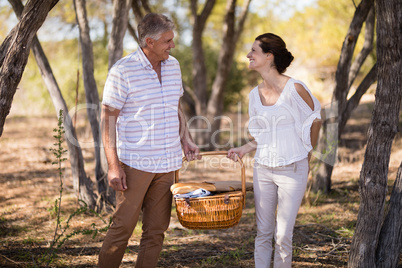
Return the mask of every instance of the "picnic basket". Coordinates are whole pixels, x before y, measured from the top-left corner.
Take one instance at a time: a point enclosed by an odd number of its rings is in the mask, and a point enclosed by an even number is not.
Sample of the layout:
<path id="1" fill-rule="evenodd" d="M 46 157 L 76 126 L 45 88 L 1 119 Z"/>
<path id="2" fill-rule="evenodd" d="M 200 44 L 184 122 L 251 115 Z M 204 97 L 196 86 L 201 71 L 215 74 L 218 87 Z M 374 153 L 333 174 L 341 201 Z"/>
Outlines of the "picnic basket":
<path id="1" fill-rule="evenodd" d="M 241 180 L 242 190 L 219 193 L 209 196 L 193 198 L 174 198 L 177 216 L 182 226 L 191 229 L 223 229 L 235 226 L 239 221 L 242 215 L 242 210 L 245 205 L 246 188 L 245 175 L 245 168 L 241 159 L 237 159 L 241 167 Z M 217 151 L 213 152 L 205 152 L 199 153 L 203 156 L 212 155 L 227 155 L 227 152 L 223 151 Z M 175 183 L 179 183 L 179 170 L 177 170 L 175 174 Z M 187 161 L 184 157 L 182 161 Z"/>

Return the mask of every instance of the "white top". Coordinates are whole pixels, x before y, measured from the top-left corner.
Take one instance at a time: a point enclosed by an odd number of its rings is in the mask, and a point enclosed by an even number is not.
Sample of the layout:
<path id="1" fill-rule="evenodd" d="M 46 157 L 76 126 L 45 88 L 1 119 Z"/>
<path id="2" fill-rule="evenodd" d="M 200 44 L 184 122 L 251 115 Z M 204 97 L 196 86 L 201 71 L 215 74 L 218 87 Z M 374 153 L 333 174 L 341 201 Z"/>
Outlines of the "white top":
<path id="1" fill-rule="evenodd" d="M 129 166 L 139 170 L 155 173 L 164 173 L 179 169 L 182 164 L 182 151 L 179 132 L 178 104 L 183 91 L 180 66 L 177 60 L 171 56 L 161 63 L 161 84 L 158 78 L 157 74 L 141 49 L 121 59 L 110 69 L 103 92 L 103 104 L 107 105 L 120 110 L 116 125 L 117 133 L 117 151 L 119 160 Z"/>
<path id="2" fill-rule="evenodd" d="M 270 106 L 263 106 L 257 86 L 249 93 L 249 114 L 250 118 L 248 128 L 250 133 L 255 139 L 257 143 L 257 148 L 255 156 L 255 161 L 260 164 L 271 167 L 275 167 L 287 165 L 306 158 L 312 149 L 310 134 L 311 126 L 315 119 L 321 119 L 320 113 L 321 107 L 320 103 L 312 94 L 305 84 L 300 81 L 290 78 L 286 84 L 279 98 L 275 104 Z M 295 88 L 295 83 L 300 84 L 305 88 L 310 95 L 314 103 L 314 109 L 313 111 L 297 92 Z"/>

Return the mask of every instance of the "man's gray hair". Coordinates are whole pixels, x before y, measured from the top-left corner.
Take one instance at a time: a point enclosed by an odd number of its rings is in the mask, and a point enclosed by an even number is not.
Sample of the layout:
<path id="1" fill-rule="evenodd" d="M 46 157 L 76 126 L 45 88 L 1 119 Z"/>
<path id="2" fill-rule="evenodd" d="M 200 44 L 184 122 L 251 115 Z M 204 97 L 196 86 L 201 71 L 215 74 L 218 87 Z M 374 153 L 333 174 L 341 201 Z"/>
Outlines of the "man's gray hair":
<path id="1" fill-rule="evenodd" d="M 138 31 L 139 43 L 140 47 L 146 47 L 146 38 L 151 38 L 157 40 L 161 37 L 162 34 L 168 31 L 172 31 L 176 28 L 174 24 L 169 18 L 162 14 L 153 13 L 149 13 L 144 17 L 137 27 Z"/>

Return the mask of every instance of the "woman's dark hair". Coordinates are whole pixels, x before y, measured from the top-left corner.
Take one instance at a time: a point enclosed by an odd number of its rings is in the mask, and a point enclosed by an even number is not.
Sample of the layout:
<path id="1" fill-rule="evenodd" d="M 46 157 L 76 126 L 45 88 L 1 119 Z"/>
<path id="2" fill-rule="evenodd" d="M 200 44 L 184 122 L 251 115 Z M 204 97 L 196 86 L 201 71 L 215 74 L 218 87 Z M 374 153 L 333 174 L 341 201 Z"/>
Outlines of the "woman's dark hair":
<path id="1" fill-rule="evenodd" d="M 272 53 L 274 56 L 274 63 L 276 68 L 279 73 L 285 73 L 286 69 L 294 59 L 293 55 L 287 50 L 285 42 L 278 36 L 272 33 L 266 33 L 258 36 L 255 40 L 260 42 L 260 46 L 264 53 Z"/>

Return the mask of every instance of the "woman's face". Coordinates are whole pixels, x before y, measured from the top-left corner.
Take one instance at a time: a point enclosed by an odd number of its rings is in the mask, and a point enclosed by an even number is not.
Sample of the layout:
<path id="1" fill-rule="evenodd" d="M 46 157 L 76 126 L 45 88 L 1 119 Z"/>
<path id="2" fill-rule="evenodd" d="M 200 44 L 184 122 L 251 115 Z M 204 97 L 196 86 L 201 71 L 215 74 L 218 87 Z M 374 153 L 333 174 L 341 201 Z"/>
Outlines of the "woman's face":
<path id="1" fill-rule="evenodd" d="M 247 55 L 247 57 L 249 60 L 249 69 L 254 70 L 255 70 L 266 65 L 268 62 L 268 54 L 270 53 L 265 53 L 263 52 L 261 47 L 260 46 L 260 41 L 256 40 L 253 44 L 251 50 Z"/>

